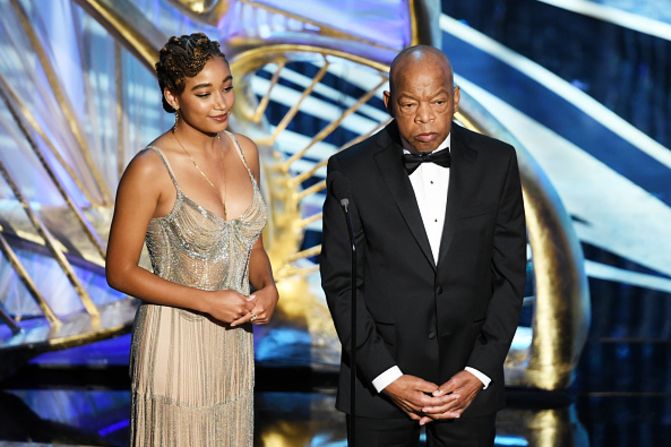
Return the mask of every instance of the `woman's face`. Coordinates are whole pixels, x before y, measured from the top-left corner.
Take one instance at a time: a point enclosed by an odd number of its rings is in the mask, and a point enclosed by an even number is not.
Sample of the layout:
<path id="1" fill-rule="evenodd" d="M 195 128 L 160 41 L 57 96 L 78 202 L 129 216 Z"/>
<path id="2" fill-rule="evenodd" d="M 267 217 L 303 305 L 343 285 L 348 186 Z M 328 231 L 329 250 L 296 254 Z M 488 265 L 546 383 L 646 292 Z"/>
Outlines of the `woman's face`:
<path id="1" fill-rule="evenodd" d="M 183 92 L 175 96 L 168 91 L 164 92 L 168 101 L 174 108 L 179 109 L 180 117 L 185 123 L 205 133 L 212 134 L 225 130 L 228 126 L 230 114 L 235 101 L 232 76 L 227 62 L 222 57 L 214 57 L 207 62 L 203 68 L 195 77 L 185 78 L 185 86 Z M 170 95 L 176 103 L 177 107 L 170 102 Z"/>

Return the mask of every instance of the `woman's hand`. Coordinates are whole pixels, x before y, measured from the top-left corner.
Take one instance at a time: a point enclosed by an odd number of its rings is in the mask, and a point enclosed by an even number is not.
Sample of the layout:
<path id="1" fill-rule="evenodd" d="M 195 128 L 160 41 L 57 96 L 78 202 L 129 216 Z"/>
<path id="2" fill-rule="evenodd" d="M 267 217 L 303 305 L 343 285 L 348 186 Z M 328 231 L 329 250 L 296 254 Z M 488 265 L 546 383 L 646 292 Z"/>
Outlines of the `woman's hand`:
<path id="1" fill-rule="evenodd" d="M 273 285 L 266 287 L 255 292 L 254 295 L 256 296 L 255 305 L 251 312 L 251 318 L 248 320 L 255 324 L 267 324 L 271 319 L 278 301 L 279 297 L 276 287 Z"/>
<path id="2" fill-rule="evenodd" d="M 255 295 L 245 296 L 234 290 L 228 289 L 209 292 L 205 295 L 203 311 L 219 321 L 227 323 L 234 327 L 249 321 L 252 317 L 252 312 L 256 304 L 256 299 Z"/>

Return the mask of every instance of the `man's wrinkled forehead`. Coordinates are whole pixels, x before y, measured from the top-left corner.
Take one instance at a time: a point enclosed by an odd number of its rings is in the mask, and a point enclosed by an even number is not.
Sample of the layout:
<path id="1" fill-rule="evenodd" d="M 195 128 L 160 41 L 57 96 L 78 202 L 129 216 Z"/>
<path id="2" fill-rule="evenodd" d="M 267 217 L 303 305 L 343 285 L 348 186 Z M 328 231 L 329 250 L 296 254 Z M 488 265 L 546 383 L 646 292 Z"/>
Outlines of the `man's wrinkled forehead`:
<path id="1" fill-rule="evenodd" d="M 447 81 L 451 84 L 453 79 L 451 63 L 447 57 L 441 52 L 433 47 L 421 46 L 409 48 L 398 54 L 390 66 L 390 89 L 407 79 L 412 78 L 416 70 L 433 71 L 439 76 L 443 75 Z"/>

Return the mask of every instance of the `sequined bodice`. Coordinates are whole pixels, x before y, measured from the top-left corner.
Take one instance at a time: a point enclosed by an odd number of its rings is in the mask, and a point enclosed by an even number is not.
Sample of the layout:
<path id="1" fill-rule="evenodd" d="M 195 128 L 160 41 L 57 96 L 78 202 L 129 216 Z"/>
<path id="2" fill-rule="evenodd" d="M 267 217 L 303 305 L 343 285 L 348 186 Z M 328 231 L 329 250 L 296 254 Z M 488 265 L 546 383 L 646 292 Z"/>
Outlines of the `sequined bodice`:
<path id="1" fill-rule="evenodd" d="M 232 140 L 250 177 L 253 191 L 251 203 L 242 215 L 236 219 L 226 220 L 204 208 L 184 194 L 176 180 L 168 161 L 157 147 L 149 147 L 161 156 L 176 189 L 176 199 L 172 209 L 168 215 L 151 219 L 149 223 L 145 239 L 154 273 L 161 277 L 180 284 L 205 290 L 233 289 L 245 295 L 249 293 L 248 269 L 251 250 L 267 221 L 267 214 L 265 205 L 256 181 L 248 166 L 238 142 L 233 135 L 227 132 L 228 137 Z"/>

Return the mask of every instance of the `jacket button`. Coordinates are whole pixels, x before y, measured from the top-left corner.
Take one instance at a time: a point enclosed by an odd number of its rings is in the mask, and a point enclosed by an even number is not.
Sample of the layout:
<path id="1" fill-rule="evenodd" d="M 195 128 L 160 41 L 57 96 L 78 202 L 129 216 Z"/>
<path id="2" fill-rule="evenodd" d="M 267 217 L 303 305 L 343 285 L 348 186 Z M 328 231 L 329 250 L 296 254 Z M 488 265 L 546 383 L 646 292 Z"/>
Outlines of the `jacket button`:
<path id="1" fill-rule="evenodd" d="M 428 334 L 428 338 L 430 339 L 434 339 L 436 338 L 436 334 L 435 331 L 431 330 Z"/>
<path id="2" fill-rule="evenodd" d="M 443 290 L 444 289 L 440 286 L 436 286 L 435 291 L 436 294 L 442 294 Z"/>

